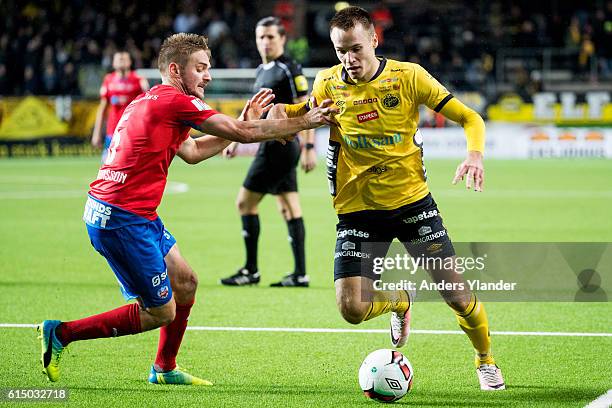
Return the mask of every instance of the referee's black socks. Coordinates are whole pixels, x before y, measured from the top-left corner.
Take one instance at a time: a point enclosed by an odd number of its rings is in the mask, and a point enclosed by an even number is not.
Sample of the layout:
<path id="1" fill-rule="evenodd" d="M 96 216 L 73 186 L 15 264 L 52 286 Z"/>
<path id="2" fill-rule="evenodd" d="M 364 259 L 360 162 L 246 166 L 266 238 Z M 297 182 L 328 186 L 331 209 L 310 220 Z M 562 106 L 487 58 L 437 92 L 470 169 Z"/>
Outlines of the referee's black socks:
<path id="1" fill-rule="evenodd" d="M 288 230 L 290 243 L 294 257 L 295 267 L 294 274 L 299 275 L 305 275 L 306 272 L 305 267 L 305 248 L 304 250 L 305 232 L 303 217 L 292 219 L 287 221 Z"/>
<path id="2" fill-rule="evenodd" d="M 245 215 L 241 216 L 242 224 L 242 234 L 244 239 L 246 251 L 246 261 L 245 268 L 249 270 L 250 273 L 258 272 L 257 263 L 258 239 L 260 231 L 260 224 L 258 214 L 253 215 Z"/>

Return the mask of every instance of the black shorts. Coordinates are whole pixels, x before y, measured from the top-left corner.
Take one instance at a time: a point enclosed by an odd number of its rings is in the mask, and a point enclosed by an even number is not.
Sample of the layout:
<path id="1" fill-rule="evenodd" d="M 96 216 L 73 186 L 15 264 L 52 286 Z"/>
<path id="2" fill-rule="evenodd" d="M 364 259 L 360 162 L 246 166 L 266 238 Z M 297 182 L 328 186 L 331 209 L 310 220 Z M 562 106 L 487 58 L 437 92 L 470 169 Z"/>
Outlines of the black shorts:
<path id="1" fill-rule="evenodd" d="M 288 142 L 284 145 L 276 141 L 267 141 L 261 143 L 244 181 L 243 186 L 248 190 L 264 194 L 277 194 L 297 191 L 297 174 L 296 169 L 299 159 L 301 150 L 299 141 L 297 138 L 292 141 Z"/>
<path id="2" fill-rule="evenodd" d="M 396 238 L 404 245 L 411 256 L 416 257 L 423 255 L 430 257 L 437 257 L 446 258 L 456 254 L 435 202 L 430 193 L 422 199 L 394 210 L 368 210 L 338 215 L 339 221 L 336 227 L 337 233 L 334 260 L 334 280 L 354 276 L 364 276 L 378 280 L 378 276 L 374 274 L 370 265 L 375 257 L 384 257 L 392 241 Z"/>

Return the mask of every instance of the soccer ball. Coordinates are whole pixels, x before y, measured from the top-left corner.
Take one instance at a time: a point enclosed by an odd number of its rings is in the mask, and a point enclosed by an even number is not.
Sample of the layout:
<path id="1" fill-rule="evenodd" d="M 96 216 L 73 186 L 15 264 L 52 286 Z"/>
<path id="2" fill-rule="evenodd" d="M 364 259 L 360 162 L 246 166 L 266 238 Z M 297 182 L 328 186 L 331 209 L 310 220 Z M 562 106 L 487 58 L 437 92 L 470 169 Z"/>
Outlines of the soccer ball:
<path id="1" fill-rule="evenodd" d="M 411 364 L 403 354 L 397 351 L 389 349 L 379 349 L 369 354 L 363 362 L 359 370 L 359 384 L 365 395 L 370 398 L 380 402 L 391 402 L 396 401 L 403 397 L 412 387 L 413 371 Z"/>

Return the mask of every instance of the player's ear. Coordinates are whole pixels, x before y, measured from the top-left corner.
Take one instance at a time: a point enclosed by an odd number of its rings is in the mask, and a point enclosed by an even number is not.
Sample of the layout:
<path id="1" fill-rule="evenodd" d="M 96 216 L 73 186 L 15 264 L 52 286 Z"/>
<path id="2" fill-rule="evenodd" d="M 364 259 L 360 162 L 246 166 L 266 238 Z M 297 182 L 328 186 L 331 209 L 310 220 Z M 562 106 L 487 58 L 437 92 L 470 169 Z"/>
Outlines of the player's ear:
<path id="1" fill-rule="evenodd" d="M 371 38 L 373 48 L 377 48 L 378 44 L 378 38 L 376 32 L 374 31 Z"/>
<path id="2" fill-rule="evenodd" d="M 170 77 L 175 76 L 180 76 L 180 69 L 179 64 L 178 64 L 175 62 L 171 62 L 168 67 L 168 72 Z"/>

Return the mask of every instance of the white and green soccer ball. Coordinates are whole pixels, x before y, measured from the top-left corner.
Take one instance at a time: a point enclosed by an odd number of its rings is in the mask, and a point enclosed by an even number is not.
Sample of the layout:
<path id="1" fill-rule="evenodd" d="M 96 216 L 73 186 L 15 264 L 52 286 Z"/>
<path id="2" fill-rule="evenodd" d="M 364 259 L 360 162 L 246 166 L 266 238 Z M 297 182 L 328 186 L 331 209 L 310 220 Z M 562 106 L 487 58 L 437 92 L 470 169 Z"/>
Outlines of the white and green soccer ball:
<path id="1" fill-rule="evenodd" d="M 370 398 L 380 402 L 391 402 L 396 401 L 403 397 L 412 387 L 413 371 L 411 364 L 403 354 L 397 351 L 389 349 L 379 349 L 369 354 L 363 362 L 359 370 L 359 384 L 365 395 Z"/>

